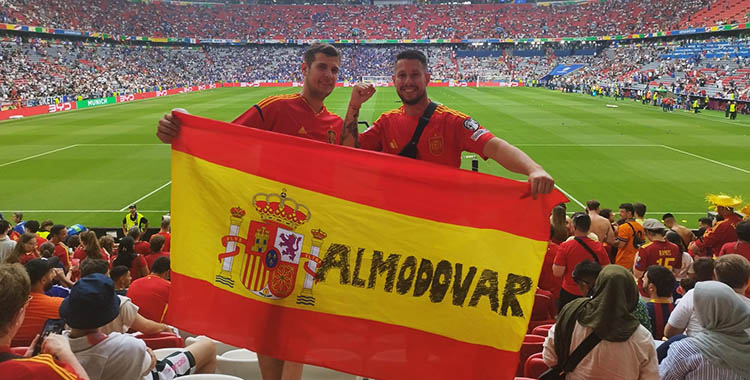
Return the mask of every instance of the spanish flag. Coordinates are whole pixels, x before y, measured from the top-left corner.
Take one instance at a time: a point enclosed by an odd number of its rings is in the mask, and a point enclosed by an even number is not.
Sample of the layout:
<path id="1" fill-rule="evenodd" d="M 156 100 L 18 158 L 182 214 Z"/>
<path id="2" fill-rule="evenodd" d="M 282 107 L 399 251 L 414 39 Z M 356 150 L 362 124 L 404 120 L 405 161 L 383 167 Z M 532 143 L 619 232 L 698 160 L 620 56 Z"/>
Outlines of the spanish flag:
<path id="1" fill-rule="evenodd" d="M 529 322 L 536 286 L 549 235 L 549 212 L 554 205 L 567 200 L 557 192 L 531 199 L 529 184 L 395 156 L 337 146 L 177 113 L 182 123 L 181 135 L 172 145 L 172 284 L 167 322 L 180 328 L 273 357 L 325 367 L 374 379 L 512 379 L 518 363 L 518 353 Z"/>

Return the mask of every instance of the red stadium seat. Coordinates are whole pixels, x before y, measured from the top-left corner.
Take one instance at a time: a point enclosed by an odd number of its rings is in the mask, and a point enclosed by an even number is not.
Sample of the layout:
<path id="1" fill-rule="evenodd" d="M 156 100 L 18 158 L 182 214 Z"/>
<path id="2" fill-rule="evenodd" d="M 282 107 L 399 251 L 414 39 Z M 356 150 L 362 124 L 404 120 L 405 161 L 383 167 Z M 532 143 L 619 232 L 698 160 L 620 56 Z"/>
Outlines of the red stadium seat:
<path id="1" fill-rule="evenodd" d="M 537 335 L 546 337 L 547 336 L 550 329 L 554 324 L 544 324 L 546 325 L 541 325 L 534 328 L 532 332 L 533 335 Z"/>
<path id="2" fill-rule="evenodd" d="M 161 332 L 161 333 L 150 335 L 145 335 L 138 333 L 134 335 L 137 338 L 144 340 L 147 346 L 152 349 L 168 348 L 177 347 L 181 348 L 184 347 L 184 340 L 180 337 L 176 335 L 171 333 Z"/>
<path id="3" fill-rule="evenodd" d="M 554 319 L 556 313 L 556 309 L 553 299 L 547 295 L 536 292 L 534 303 L 531 314 L 531 320 L 536 321 L 543 320 L 547 320 Z"/>
<path id="4" fill-rule="evenodd" d="M 537 320 L 539 321 L 531 320 L 529 323 L 527 333 L 531 335 L 533 331 L 536 327 L 555 323 L 555 319 L 551 319 L 547 320 Z"/>
<path id="5" fill-rule="evenodd" d="M 534 379 L 538 379 L 540 375 L 550 368 L 545 364 L 543 360 L 542 354 L 543 353 L 539 352 L 528 357 L 525 363 L 524 367 L 523 376 Z"/>
<path id="6" fill-rule="evenodd" d="M 522 346 L 519 352 L 520 358 L 516 376 L 522 376 L 524 369 L 524 365 L 528 357 L 536 353 L 541 353 L 543 348 L 543 343 L 546 337 L 534 335 L 526 335 L 522 344 Z"/>

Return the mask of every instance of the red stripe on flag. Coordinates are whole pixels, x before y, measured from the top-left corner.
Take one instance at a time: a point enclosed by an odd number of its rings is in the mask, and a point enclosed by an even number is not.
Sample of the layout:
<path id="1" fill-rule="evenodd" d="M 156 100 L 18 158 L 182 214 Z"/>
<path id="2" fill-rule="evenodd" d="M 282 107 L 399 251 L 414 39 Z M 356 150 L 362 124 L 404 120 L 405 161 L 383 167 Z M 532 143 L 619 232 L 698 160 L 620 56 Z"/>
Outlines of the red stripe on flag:
<path id="1" fill-rule="evenodd" d="M 316 365 L 371 378 L 386 379 L 513 379 L 520 354 L 468 343 L 413 329 L 368 320 L 276 306 L 217 289 L 210 283 L 172 272 L 172 285 L 166 322 L 191 333 L 203 334 L 223 342 L 277 358 Z"/>
<path id="2" fill-rule="evenodd" d="M 172 148 L 210 162 L 276 181 L 358 203 L 403 214 L 436 221 L 479 228 L 493 228 L 545 242 L 549 237 L 549 211 L 555 205 L 568 200 L 556 189 L 552 194 L 540 195 L 536 201 L 529 196 L 519 197 L 515 194 L 529 193 L 528 183 L 507 179 L 381 153 L 363 151 L 236 125 L 179 113 L 175 113 L 184 124 L 179 137 L 173 142 Z"/>

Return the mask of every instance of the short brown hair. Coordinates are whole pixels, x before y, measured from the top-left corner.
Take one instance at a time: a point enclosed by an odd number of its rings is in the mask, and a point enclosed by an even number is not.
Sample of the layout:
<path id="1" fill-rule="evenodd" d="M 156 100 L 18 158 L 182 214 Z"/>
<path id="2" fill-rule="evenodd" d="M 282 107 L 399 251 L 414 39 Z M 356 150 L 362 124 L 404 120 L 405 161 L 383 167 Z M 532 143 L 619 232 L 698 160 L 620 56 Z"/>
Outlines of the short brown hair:
<path id="1" fill-rule="evenodd" d="M 4 336 L 8 334 L 9 324 L 26 302 L 30 293 L 30 280 L 26 271 L 22 265 L 18 264 L 2 264 L 0 267 L 0 304 L 4 306 L 0 308 L 0 336 Z"/>
<path id="2" fill-rule="evenodd" d="M 304 62 L 309 66 L 314 62 L 316 54 L 321 53 L 327 56 L 332 57 L 342 57 L 338 49 L 332 45 L 325 43 L 315 43 L 308 47 L 305 51 L 303 57 Z"/>
<path id="3" fill-rule="evenodd" d="M 750 262 L 743 256 L 736 254 L 728 254 L 719 257 L 715 262 L 714 266 L 714 270 L 717 280 L 735 289 L 739 289 L 744 287 L 750 279 Z"/>
<path id="4" fill-rule="evenodd" d="M 150 246 L 150 249 L 152 253 L 156 253 L 161 252 L 162 248 L 165 243 L 165 237 L 161 235 L 156 235 L 156 234 L 151 237 L 151 238 L 149 242 Z"/>

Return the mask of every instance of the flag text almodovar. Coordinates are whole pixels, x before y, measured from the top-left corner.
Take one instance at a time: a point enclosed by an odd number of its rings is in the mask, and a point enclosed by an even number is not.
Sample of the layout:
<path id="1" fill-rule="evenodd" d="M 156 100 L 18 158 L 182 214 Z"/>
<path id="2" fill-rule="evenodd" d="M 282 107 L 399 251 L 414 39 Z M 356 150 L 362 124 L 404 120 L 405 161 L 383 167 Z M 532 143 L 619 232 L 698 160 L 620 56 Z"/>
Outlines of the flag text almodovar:
<path id="1" fill-rule="evenodd" d="M 530 198 L 529 184 L 384 154 L 358 150 L 180 114 L 182 132 L 172 146 L 172 286 L 167 320 L 178 327 L 274 357 L 321 366 L 376 379 L 512 379 L 534 299 L 536 285 L 549 237 L 549 210 L 566 199 L 559 193 Z"/>

